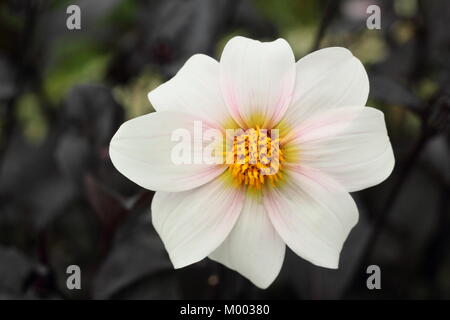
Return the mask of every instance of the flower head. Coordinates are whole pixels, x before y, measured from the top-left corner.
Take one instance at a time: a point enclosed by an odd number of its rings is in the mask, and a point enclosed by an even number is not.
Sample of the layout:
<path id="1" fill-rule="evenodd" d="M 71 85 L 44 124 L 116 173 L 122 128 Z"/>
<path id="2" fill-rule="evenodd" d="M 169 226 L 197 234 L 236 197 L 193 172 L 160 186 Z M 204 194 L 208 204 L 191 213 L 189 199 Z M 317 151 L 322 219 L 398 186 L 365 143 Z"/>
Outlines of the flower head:
<path id="1" fill-rule="evenodd" d="M 265 288 L 273 282 L 281 269 L 287 244 L 298 255 L 316 265 L 329 268 L 337 268 L 341 249 L 350 231 L 358 221 L 358 210 L 349 192 L 356 191 L 378 184 L 389 176 L 394 166 L 394 159 L 382 112 L 365 105 L 369 90 L 368 78 L 363 66 L 347 49 L 335 47 L 315 51 L 296 62 L 290 46 L 282 39 L 265 43 L 236 36 L 225 45 L 220 62 L 201 54 L 192 56 L 173 78 L 150 92 L 148 96 L 156 112 L 133 119 L 123 124 L 112 139 L 110 146 L 110 156 L 115 167 L 132 181 L 147 189 L 156 190 L 152 205 L 152 221 L 166 248 L 175 268 L 183 267 L 208 257 L 237 271 L 261 288 Z M 188 140 L 201 148 L 193 151 L 194 156 L 212 154 L 223 161 L 179 162 L 172 160 L 177 144 L 172 133 L 180 129 L 197 137 L 200 132 L 201 142 Z M 206 147 L 211 130 L 221 133 L 225 139 L 213 143 L 214 148 Z"/>

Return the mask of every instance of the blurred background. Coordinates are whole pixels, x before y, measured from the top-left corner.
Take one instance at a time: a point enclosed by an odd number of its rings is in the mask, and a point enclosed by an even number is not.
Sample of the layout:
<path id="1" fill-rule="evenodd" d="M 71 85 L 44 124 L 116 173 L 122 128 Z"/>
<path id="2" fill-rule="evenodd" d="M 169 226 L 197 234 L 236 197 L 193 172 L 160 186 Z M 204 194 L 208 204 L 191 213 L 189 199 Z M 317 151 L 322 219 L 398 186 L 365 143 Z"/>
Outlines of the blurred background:
<path id="1" fill-rule="evenodd" d="M 0 299 L 252 299 L 257 298 L 288 299 L 450 299 L 449 119 L 450 87 L 450 1 L 444 0 L 341 0 L 252 0 L 107 0 L 35 1 L 0 1 Z M 148 92 L 174 75 L 191 55 L 201 52 L 218 58 L 226 41 L 234 35 L 242 35 L 261 40 L 283 37 L 291 44 L 297 59 L 316 49 L 329 46 L 346 46 L 362 61 L 369 73 L 371 87 L 368 105 L 381 109 L 385 115 L 396 158 L 396 167 L 390 178 L 378 186 L 353 194 L 360 211 L 360 221 L 345 244 L 339 270 L 328 270 L 313 266 L 288 250 L 282 272 L 269 289 L 260 290 L 238 274 L 208 259 L 180 270 L 174 270 L 150 221 L 150 205 L 153 194 L 130 182 L 113 168 L 108 155 L 109 140 L 123 121 L 153 111 L 147 99 Z M 375 3 L 381 7 L 381 30 L 368 30 L 366 7 Z M 366 268 L 373 263 L 381 267 L 381 290 L 368 290 Z M 66 9 L 71 3 L 81 7 L 81 30 L 68 30 Z M 68 290 L 66 268 L 73 263 L 81 268 L 81 290 Z"/>

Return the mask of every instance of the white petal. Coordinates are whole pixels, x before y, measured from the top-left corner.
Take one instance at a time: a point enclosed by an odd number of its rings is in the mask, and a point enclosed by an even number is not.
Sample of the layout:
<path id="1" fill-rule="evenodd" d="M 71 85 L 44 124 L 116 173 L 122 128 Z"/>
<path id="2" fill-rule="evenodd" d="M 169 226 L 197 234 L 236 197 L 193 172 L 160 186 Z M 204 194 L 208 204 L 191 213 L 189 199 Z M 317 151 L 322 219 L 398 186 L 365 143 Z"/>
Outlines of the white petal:
<path id="1" fill-rule="evenodd" d="M 288 172 L 285 182 L 281 187 L 273 188 L 266 191 L 264 202 L 273 225 L 286 244 L 298 255 L 316 265 L 329 268 L 337 268 L 341 249 L 350 231 L 357 222 L 358 218 L 358 211 L 356 205 L 350 195 L 335 181 L 314 171 L 297 168 Z"/>
<path id="2" fill-rule="evenodd" d="M 242 37 L 235 37 L 226 44 L 220 60 L 220 78 L 223 95 L 232 116 L 243 128 L 258 126 L 269 129 L 269 127 L 279 121 L 284 114 L 291 100 L 295 77 L 295 59 L 289 44 L 283 39 L 265 43 Z"/>
<path id="3" fill-rule="evenodd" d="M 368 107 L 345 107 L 325 112 L 304 122 L 296 133 L 296 138 L 289 143 L 297 146 L 299 163 L 305 166 L 319 169 L 331 176 L 344 185 L 349 192 L 356 191 L 373 186 L 382 182 L 391 174 L 395 161 L 391 144 L 387 132 L 383 113 L 376 109 Z"/>
<path id="4" fill-rule="evenodd" d="M 190 191 L 173 193 L 161 192 L 156 192 L 152 202 L 152 221 L 155 228 L 162 240 L 175 268 L 180 268 L 196 262 L 206 257 L 222 243 L 231 231 L 242 209 L 243 203 L 243 192 L 220 177 L 205 185 Z"/>
<path id="5" fill-rule="evenodd" d="M 219 78 L 219 63 L 214 59 L 208 56 L 201 54 L 196 54 L 189 59 L 173 78 L 150 92 L 148 95 L 149 100 L 157 111 L 176 111 L 188 113 L 213 122 L 218 125 L 223 125 L 227 120 L 231 119 L 221 93 Z"/>
<path id="6" fill-rule="evenodd" d="M 111 160 L 118 171 L 137 184 L 151 190 L 174 191 L 182 191 L 191 189 L 204 184 L 221 174 L 225 169 L 224 167 L 202 163 L 198 164 L 175 164 L 171 156 L 174 147 L 180 141 L 172 141 L 172 133 L 178 129 L 185 129 L 194 137 L 193 131 L 195 118 L 187 114 L 172 112 L 154 112 L 125 122 L 118 130 L 111 140 L 109 149 Z M 203 121 L 203 131 L 210 129 Z M 192 163 L 195 161 L 192 151 Z"/>
<path id="7" fill-rule="evenodd" d="M 332 47 L 316 51 L 304 57 L 297 62 L 296 67 L 296 77 L 294 93 L 290 107 L 288 109 L 284 118 L 289 126 L 297 126 L 306 118 L 316 113 L 330 109 L 345 106 L 365 106 L 369 91 L 369 83 L 367 74 L 361 62 L 347 49 L 338 47 Z"/>
<path id="8" fill-rule="evenodd" d="M 223 264 L 229 268 L 238 272 L 250 280 L 257 286 L 264 289 L 268 287 L 275 279 L 279 273 L 283 263 L 285 251 L 285 244 L 275 230 L 263 205 L 261 197 L 252 196 L 246 196 L 244 207 L 236 224 L 228 237 L 209 257 L 214 260 Z"/>

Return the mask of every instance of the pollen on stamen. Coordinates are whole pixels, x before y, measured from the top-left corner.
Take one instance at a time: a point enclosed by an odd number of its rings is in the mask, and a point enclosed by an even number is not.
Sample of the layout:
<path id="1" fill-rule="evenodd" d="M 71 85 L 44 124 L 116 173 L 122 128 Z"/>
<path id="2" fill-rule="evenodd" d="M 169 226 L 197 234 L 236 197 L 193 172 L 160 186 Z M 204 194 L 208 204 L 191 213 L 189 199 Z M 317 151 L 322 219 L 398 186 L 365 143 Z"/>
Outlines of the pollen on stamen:
<path id="1" fill-rule="evenodd" d="M 277 185 L 283 178 L 282 171 L 282 164 L 284 160 L 283 152 L 279 144 L 279 138 L 271 137 L 269 132 L 256 127 L 256 129 L 250 129 L 237 135 L 230 141 L 230 145 L 224 153 L 227 159 L 232 159 L 231 163 L 228 163 L 228 169 L 231 174 L 233 182 L 236 186 L 244 185 L 251 189 L 259 190 L 267 183 L 273 186 Z"/>

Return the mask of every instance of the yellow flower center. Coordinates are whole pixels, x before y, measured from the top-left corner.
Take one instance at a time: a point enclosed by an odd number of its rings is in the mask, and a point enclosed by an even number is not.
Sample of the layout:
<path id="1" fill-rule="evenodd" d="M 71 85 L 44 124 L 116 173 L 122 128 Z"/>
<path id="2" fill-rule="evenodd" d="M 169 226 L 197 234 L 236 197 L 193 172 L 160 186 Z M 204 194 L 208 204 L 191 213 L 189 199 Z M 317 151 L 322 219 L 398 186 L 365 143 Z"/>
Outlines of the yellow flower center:
<path id="1" fill-rule="evenodd" d="M 225 153 L 227 164 L 229 165 L 228 169 L 232 176 L 235 185 L 245 185 L 253 189 L 260 189 L 268 180 L 271 185 L 276 185 L 279 181 L 283 179 L 282 168 L 282 163 L 284 160 L 284 156 L 279 144 L 280 138 L 274 134 L 274 130 L 266 130 L 256 127 L 256 129 L 241 130 L 229 140 L 227 150 Z"/>

